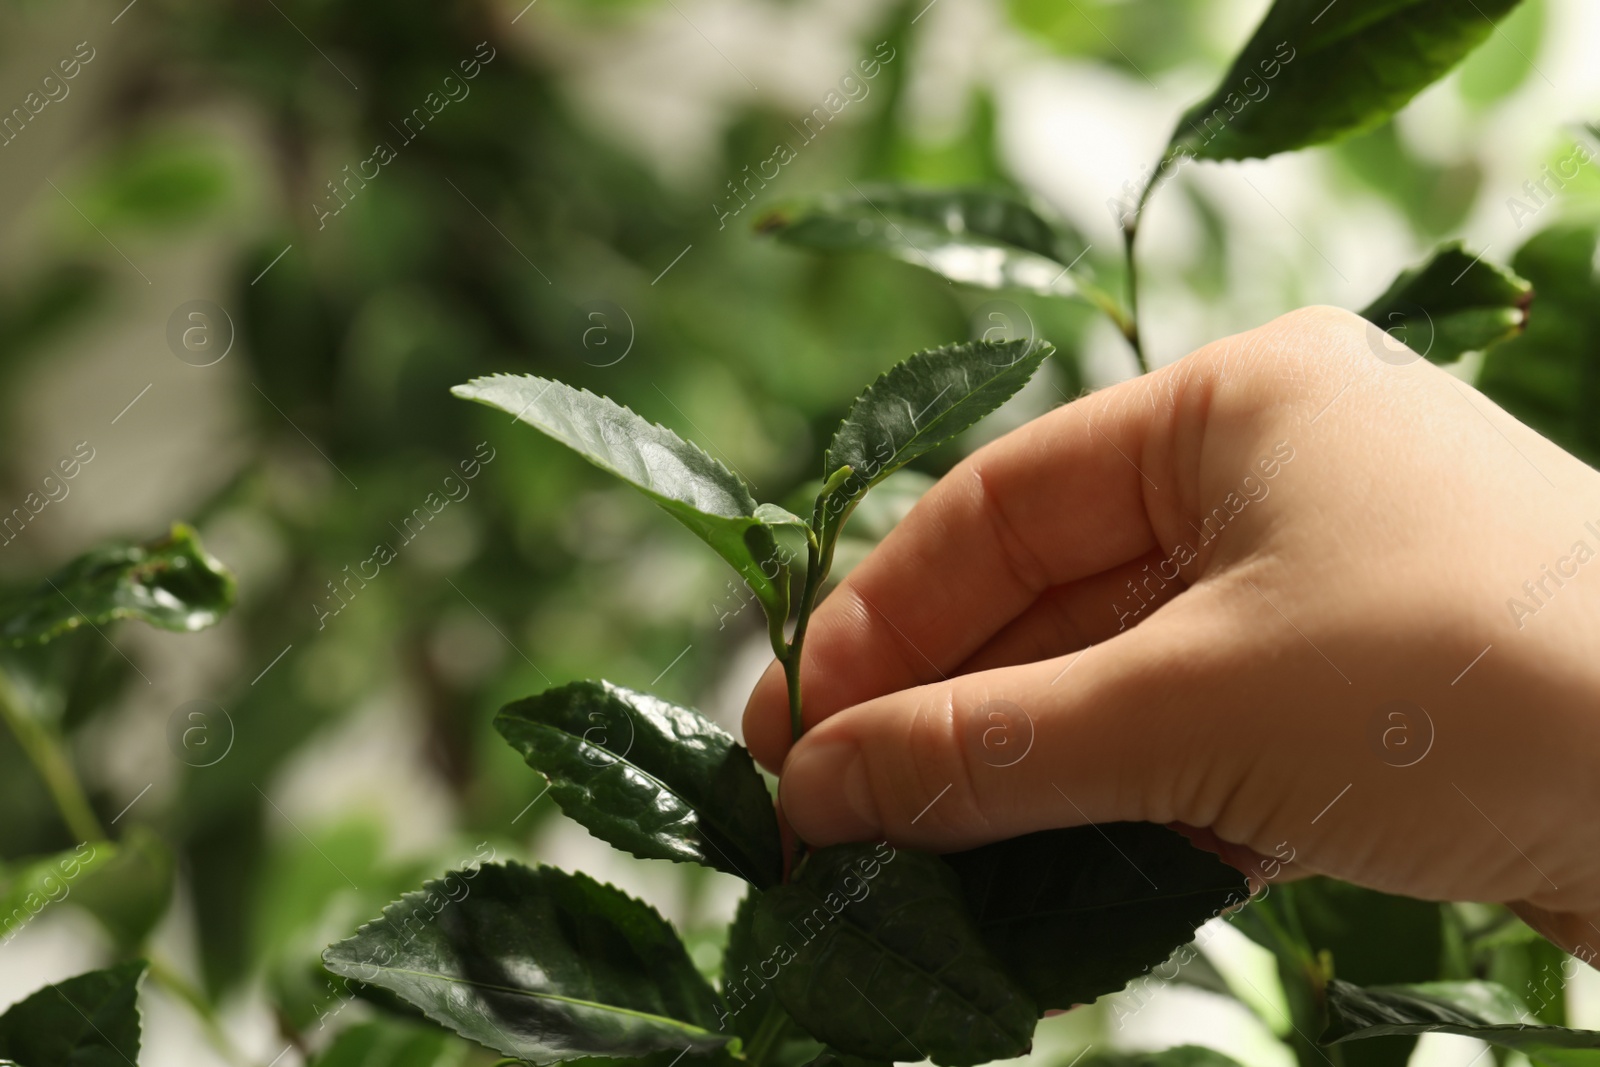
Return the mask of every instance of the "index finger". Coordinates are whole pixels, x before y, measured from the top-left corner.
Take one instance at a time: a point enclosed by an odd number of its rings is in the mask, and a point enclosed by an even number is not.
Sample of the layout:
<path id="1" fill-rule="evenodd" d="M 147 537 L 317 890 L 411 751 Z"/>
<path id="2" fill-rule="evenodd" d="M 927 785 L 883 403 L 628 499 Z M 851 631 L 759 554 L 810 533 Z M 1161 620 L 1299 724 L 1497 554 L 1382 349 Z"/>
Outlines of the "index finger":
<path id="1" fill-rule="evenodd" d="M 1172 401 L 1180 377 L 1173 367 L 1068 403 L 982 448 L 947 474 L 815 611 L 803 649 L 801 678 L 806 726 L 853 705 L 895 691 L 943 679 L 1049 588 L 1081 580 L 1140 557 L 1158 544 L 1150 516 L 1153 498 L 1174 488 L 1167 444 L 1175 433 L 1199 432 L 1200 411 L 1189 421 Z M 780 667 L 774 662 L 753 692 L 744 715 L 745 741 L 763 764 L 776 771 L 789 747 L 786 689 Z"/>

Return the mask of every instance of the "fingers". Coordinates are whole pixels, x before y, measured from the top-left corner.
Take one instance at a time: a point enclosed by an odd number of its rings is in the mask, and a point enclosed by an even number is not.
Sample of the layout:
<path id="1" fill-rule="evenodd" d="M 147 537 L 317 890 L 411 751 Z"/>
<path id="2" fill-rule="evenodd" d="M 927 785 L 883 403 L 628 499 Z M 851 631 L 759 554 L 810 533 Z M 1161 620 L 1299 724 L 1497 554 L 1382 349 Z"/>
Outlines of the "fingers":
<path id="1" fill-rule="evenodd" d="M 871 555 L 817 608 L 804 649 L 801 678 L 808 726 L 863 700 L 947 677 L 1052 586 L 1066 585 L 1143 556 L 1158 544 L 1148 513 L 1147 495 L 1156 483 L 1140 468 L 1154 429 L 1162 437 L 1174 405 L 1153 400 L 1168 395 L 1172 374 L 1165 371 L 1086 397 L 1031 422 L 977 452 L 940 481 Z M 756 687 L 745 713 L 745 741 L 767 767 L 778 767 L 788 746 L 785 685 L 775 665 Z"/>
<path id="2" fill-rule="evenodd" d="M 1181 579 L 1166 580 L 1158 571 L 1166 557 L 1157 549 L 1135 560 L 1073 584 L 1050 588 L 961 665 L 957 673 L 964 674 L 1049 659 L 1097 644 L 1134 625 L 1186 588 Z"/>
<path id="3" fill-rule="evenodd" d="M 784 766 L 779 788 L 785 815 L 800 837 L 815 845 L 880 837 L 903 846 L 948 851 L 1050 827 L 1123 820 L 1209 824 L 1244 768 L 1237 746 L 1228 742 L 1236 697 L 1230 691 L 1241 636 L 1229 632 L 1241 627 L 1219 594 L 1202 585 L 1139 626 L 1071 657 L 966 676 L 882 697 L 840 712 L 812 730 L 795 746 Z"/>

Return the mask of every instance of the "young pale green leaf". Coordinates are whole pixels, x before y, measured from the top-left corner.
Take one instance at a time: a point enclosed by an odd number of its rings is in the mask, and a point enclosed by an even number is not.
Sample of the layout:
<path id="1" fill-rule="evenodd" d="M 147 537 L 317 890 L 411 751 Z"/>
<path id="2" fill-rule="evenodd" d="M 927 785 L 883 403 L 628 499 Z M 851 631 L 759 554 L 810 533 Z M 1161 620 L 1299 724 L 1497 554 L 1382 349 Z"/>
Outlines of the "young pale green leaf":
<path id="1" fill-rule="evenodd" d="M 454 395 L 500 409 L 568 447 L 596 466 L 639 489 L 718 552 L 745 579 L 770 618 L 784 619 L 788 611 L 787 568 L 782 564 L 772 532 L 743 480 L 701 448 L 609 399 L 559 382 L 534 376 L 500 374 L 476 379 L 452 389 Z"/>
<path id="2" fill-rule="evenodd" d="M 1427 262 L 1402 272 L 1384 293 L 1359 313 L 1392 337 L 1397 348 L 1403 346 L 1435 363 L 1451 363 L 1468 351 L 1480 351 L 1519 334 L 1526 323 L 1528 307 L 1534 296 L 1531 284 L 1505 268 L 1485 261 L 1480 255 L 1469 255 L 1460 241 L 1441 246 Z"/>
<path id="3" fill-rule="evenodd" d="M 770 983 L 775 974 L 774 962 L 765 958 L 758 948 L 754 934 L 754 922 L 760 894 L 752 889 L 744 897 L 728 930 L 728 939 L 723 958 L 721 992 L 731 1014 L 727 1022 L 740 1037 L 746 1054 L 770 1012 L 783 1012 Z M 770 1051 L 762 1062 L 800 1066 L 810 1063 L 823 1053 L 823 1048 L 784 1012 L 779 1032 L 771 1040 Z"/>
<path id="4" fill-rule="evenodd" d="M 1021 340 L 1002 342 L 972 341 L 920 352 L 891 368 L 858 396 L 831 441 L 825 456 L 824 473 L 828 478 L 847 465 L 853 471 L 820 501 L 824 512 L 822 527 L 832 539 L 862 495 L 897 469 L 969 428 L 1010 398 L 1029 381 L 1053 349 L 1048 343 Z"/>
<path id="5" fill-rule="evenodd" d="M 1206 921 L 1247 896 L 1244 877 L 1212 854 L 1196 848 L 1174 830 L 1146 823 L 1116 823 L 1039 832 L 942 857 L 960 878 L 961 890 L 986 945 L 1041 1009 L 1066 1009 L 1121 989 L 1131 979 L 1164 961 Z"/>
<path id="6" fill-rule="evenodd" d="M 1489 1043 L 1530 1053 L 1548 1049 L 1600 1049 L 1600 1032 L 1541 1024 L 1509 990 L 1495 983 L 1478 981 L 1421 983 L 1412 985 L 1362 987 L 1335 978 L 1328 983 L 1326 997 L 1328 1024 L 1319 1041 L 1328 1044 L 1391 1035 L 1416 1035 L 1435 1032 L 1474 1037 Z"/>
<path id="7" fill-rule="evenodd" d="M 1563 448 L 1593 465 L 1600 464 L 1600 420 L 1593 416 L 1600 407 L 1600 359 L 1596 356 L 1594 338 L 1600 335 L 1600 279 L 1593 267 L 1600 227 L 1592 222 L 1561 222 L 1534 235 L 1514 255 L 1511 268 L 1531 282 L 1538 296 L 1524 333 L 1487 351 L 1476 385 L 1495 402 Z"/>
<path id="8" fill-rule="evenodd" d="M 351 937 L 324 950 L 324 964 L 335 974 L 385 989 L 464 1037 L 511 1056 L 541 1064 L 587 1056 L 636 1056 L 659 1050 L 712 1050 L 733 1036 L 716 1032 L 721 1000 L 700 975 L 670 925 L 649 906 L 585 876 L 551 868 L 493 864 L 451 874 L 401 898 Z"/>
<path id="9" fill-rule="evenodd" d="M 781 844 L 771 796 L 749 753 L 721 728 L 693 710 L 607 682 L 580 681 L 506 705 L 495 718 L 495 727 L 532 767 L 549 779 L 551 795 L 567 814 L 606 842 L 640 857 L 695 862 L 740 876 L 760 888 L 776 884 L 782 876 Z"/>
<path id="10" fill-rule="evenodd" d="M 43 988 L 9 1008 L 0 1018 L 0 1060 L 10 1060 L 27 1067 L 125 1067 L 138 1061 L 141 1038 L 141 1018 L 137 1003 L 139 985 L 149 965 L 143 960 L 133 960 L 105 969 L 82 974 Z"/>
<path id="11" fill-rule="evenodd" d="M 1051 296 L 1080 296 L 1087 283 L 1084 270 L 1073 273 L 1089 246 L 1069 225 L 1010 192 L 987 189 L 922 189 L 893 185 L 879 185 L 845 193 L 836 193 L 779 206 L 759 219 L 756 228 L 787 243 L 818 251 L 877 251 L 960 283 L 990 289 L 1018 289 Z"/>
<path id="12" fill-rule="evenodd" d="M 1276 0 L 1213 94 L 1189 110 L 1178 123 L 1167 153 L 1209 160 L 1261 158 L 1327 141 L 1375 126 L 1444 74 L 1494 31 L 1494 22 L 1514 8 L 1519 0 L 1478 0 L 1463 5 L 1445 0 L 1359 0 L 1330 4 L 1325 0 Z"/>
<path id="13" fill-rule="evenodd" d="M 792 882 L 764 892 L 755 910 L 754 931 L 763 969 L 772 972 L 779 1001 L 807 1032 L 842 1053 L 877 1060 L 932 1060 L 937 1064 L 959 1067 L 1018 1056 L 1028 1050 L 1039 1009 L 986 948 L 965 908 L 957 878 L 939 858 L 878 845 L 835 845 L 810 854 Z"/>
<path id="14" fill-rule="evenodd" d="M 15 647 L 46 642 L 87 624 L 97 626 L 122 618 L 136 618 L 166 630 L 195 631 L 214 625 L 232 607 L 235 597 L 235 578 L 204 550 L 191 527 L 176 523 L 167 536 L 147 543 L 104 546 L 77 558 L 30 592 L 0 608 L 0 640 Z"/>

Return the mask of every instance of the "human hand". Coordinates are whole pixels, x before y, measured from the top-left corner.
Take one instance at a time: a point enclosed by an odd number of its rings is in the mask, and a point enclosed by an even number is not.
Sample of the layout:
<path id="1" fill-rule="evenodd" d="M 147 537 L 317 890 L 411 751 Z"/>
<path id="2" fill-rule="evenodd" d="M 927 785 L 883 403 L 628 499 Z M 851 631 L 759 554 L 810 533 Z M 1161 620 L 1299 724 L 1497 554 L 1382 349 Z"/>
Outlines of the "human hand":
<path id="1" fill-rule="evenodd" d="M 1255 856 L 1294 857 L 1289 872 L 1319 873 L 1414 898 L 1507 901 L 1546 935 L 1587 960 L 1600 942 L 1600 563 L 1600 475 L 1507 415 L 1474 390 L 1420 359 L 1398 365 L 1377 329 L 1349 312 L 1312 307 L 1207 346 L 1170 367 L 1067 404 L 979 450 L 943 479 L 813 615 L 801 672 L 807 734 L 790 750 L 783 677 L 776 663 L 760 681 L 745 712 L 745 737 L 759 761 L 781 773 L 780 804 L 793 829 L 813 845 L 883 837 L 898 845 L 946 852 L 1046 828 L 1122 820 L 1185 824 L 1255 875 Z"/>

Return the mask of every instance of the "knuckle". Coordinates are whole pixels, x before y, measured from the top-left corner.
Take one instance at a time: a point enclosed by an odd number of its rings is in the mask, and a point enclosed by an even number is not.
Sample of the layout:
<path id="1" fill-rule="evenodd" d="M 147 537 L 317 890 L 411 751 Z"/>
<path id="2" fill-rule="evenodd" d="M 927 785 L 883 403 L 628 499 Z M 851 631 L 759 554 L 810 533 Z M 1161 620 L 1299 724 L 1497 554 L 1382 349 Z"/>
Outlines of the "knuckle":
<path id="1" fill-rule="evenodd" d="M 975 783 L 971 758 L 965 741 L 974 703 L 957 698 L 952 686 L 942 685 L 930 688 L 908 722 L 906 757 L 900 761 L 902 788 L 899 809 L 904 832 L 920 837 L 944 837 L 965 835 L 983 829 L 988 823 Z"/>

